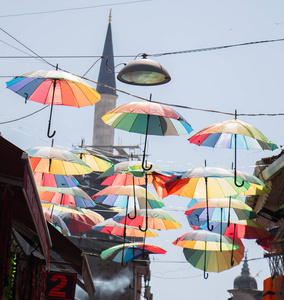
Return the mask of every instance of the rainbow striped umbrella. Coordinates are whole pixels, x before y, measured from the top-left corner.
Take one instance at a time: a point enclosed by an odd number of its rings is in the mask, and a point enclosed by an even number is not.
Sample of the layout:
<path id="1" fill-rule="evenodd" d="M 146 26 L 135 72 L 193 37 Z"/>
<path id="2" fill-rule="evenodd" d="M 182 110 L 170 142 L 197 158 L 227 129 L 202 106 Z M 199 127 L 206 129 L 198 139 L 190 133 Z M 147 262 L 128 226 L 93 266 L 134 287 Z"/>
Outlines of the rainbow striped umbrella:
<path id="1" fill-rule="evenodd" d="M 55 70 L 41 70 L 29 72 L 17 77 L 6 83 L 7 88 L 15 92 L 27 100 L 34 101 L 42 104 L 51 106 L 47 137 L 51 138 L 55 135 L 55 131 L 50 135 L 51 116 L 52 118 L 53 105 L 63 105 L 67 106 L 80 107 L 92 105 L 100 101 L 100 94 L 86 82 L 79 77 L 70 73 L 58 70 L 58 66 Z"/>
<path id="2" fill-rule="evenodd" d="M 53 174 L 36 172 L 34 174 L 36 185 L 41 186 L 57 187 L 61 188 L 66 187 L 74 187 L 79 185 L 79 183 L 73 176 L 69 175 L 70 176 L 65 175 Z"/>
<path id="3" fill-rule="evenodd" d="M 149 254 L 165 254 L 166 250 L 154 245 L 140 243 L 138 242 L 136 243 L 127 243 L 118 245 L 107 249 L 101 252 L 101 258 L 105 260 L 111 260 L 115 262 L 120 262 L 124 263 L 126 262 L 133 261 L 137 259 L 143 258 L 144 254 L 148 255 Z"/>
<path id="4" fill-rule="evenodd" d="M 102 119 L 105 123 L 115 128 L 137 133 L 162 136 L 171 135 L 179 135 L 191 133 L 192 129 L 189 123 L 178 113 L 176 111 L 165 105 L 149 102 L 133 102 L 124 104 L 110 111 L 103 116 Z"/>
<path id="5" fill-rule="evenodd" d="M 93 229 L 102 233 L 106 233 L 110 235 L 123 236 L 125 232 L 125 236 L 130 237 L 139 237 L 144 238 L 145 236 L 148 237 L 157 237 L 158 235 L 155 231 L 151 229 L 147 229 L 145 233 L 141 231 L 138 227 L 124 225 L 115 221 L 112 219 L 108 219 L 94 226 Z"/>

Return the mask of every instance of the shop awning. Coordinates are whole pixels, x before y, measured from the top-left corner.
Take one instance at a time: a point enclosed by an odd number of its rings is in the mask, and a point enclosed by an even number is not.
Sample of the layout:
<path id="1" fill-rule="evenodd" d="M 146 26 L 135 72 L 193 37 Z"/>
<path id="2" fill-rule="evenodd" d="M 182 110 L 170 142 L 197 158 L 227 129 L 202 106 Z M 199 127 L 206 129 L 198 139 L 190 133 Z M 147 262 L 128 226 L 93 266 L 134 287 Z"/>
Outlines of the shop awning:
<path id="1" fill-rule="evenodd" d="M 49 268 L 51 241 L 46 222 L 44 218 L 39 197 L 27 153 L 22 150 L 7 140 L 0 136 L 0 184 L 3 196 L 7 197 L 11 203 L 13 211 L 13 222 L 24 232 L 28 232 L 31 236 L 33 233 L 33 241 L 41 249 Z"/>

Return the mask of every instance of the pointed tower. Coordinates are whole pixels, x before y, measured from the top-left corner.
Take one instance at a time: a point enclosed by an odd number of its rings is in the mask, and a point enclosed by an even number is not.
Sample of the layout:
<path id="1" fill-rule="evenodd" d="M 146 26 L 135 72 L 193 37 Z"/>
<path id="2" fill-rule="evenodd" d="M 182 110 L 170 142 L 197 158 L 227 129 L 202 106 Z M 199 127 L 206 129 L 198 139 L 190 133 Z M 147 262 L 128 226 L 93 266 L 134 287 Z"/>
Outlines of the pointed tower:
<path id="1" fill-rule="evenodd" d="M 116 103 L 117 95 L 115 90 L 99 85 L 97 85 L 97 90 L 101 95 L 101 100 L 97 103 L 95 105 L 94 126 L 93 131 L 93 146 L 98 148 L 103 151 L 113 152 L 114 138 L 114 128 L 110 126 L 105 124 L 101 119 L 104 114 L 116 107 Z M 113 46 L 112 40 L 111 19 L 111 10 L 109 16 L 109 21 L 103 52 L 103 57 L 101 61 L 100 70 L 99 72 L 98 83 L 109 86 L 116 89 L 116 81 L 114 69 Z"/>
<path id="2" fill-rule="evenodd" d="M 250 274 L 249 268 L 248 264 L 247 253 L 245 253 L 245 257 L 243 262 L 243 266 L 240 274 L 235 278 L 234 283 L 234 289 L 228 290 L 228 292 L 233 296 L 228 300 L 261 300 L 262 296 L 262 291 L 257 290 L 257 284 L 256 280 L 254 276 Z"/>

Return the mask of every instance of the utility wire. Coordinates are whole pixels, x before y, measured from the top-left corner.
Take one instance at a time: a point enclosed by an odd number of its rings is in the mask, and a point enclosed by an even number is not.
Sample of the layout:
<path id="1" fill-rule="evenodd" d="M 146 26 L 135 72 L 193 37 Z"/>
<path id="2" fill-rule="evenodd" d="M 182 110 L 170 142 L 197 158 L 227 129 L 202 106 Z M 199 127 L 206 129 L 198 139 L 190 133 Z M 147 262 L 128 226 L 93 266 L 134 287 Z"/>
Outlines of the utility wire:
<path id="1" fill-rule="evenodd" d="M 52 10 L 48 11 L 32 12 L 23 13 L 19 14 L 1 15 L 0 14 L 0 18 L 14 17 L 18 17 L 25 16 L 34 15 L 47 14 L 64 12 L 69 11 L 83 10 L 101 7 L 110 6 L 116 6 L 128 4 L 143 2 L 152 1 L 150 0 L 140 0 L 136 1 L 133 1 L 116 3 L 104 4 L 91 6 L 83 7 L 71 8 Z"/>

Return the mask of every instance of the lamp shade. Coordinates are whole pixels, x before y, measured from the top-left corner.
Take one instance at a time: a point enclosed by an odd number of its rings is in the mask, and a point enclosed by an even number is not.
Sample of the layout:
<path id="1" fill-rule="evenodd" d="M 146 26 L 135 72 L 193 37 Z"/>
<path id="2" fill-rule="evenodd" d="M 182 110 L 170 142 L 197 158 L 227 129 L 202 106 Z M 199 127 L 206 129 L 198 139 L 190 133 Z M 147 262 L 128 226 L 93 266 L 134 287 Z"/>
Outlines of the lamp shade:
<path id="1" fill-rule="evenodd" d="M 118 74 L 117 78 L 121 81 L 128 84 L 145 86 L 158 85 L 166 83 L 170 81 L 171 79 L 170 75 L 164 67 L 156 61 L 144 58 L 140 59 L 137 59 L 125 65 Z"/>

